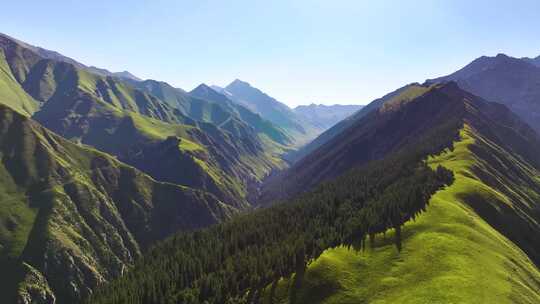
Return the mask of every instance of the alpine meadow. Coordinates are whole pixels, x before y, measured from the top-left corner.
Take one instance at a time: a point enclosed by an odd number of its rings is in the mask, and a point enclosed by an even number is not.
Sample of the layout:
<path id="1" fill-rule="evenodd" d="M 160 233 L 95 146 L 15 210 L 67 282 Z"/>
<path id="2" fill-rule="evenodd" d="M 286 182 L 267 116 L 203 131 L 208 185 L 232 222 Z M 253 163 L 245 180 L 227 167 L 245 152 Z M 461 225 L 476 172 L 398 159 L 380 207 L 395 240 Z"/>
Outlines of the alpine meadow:
<path id="1" fill-rule="evenodd" d="M 387 0 L 374 2 L 350 1 L 179 1 L 85 2 L 6 1 L 0 36 L 0 304 L 304 304 L 477 303 L 540 304 L 540 39 L 540 2 L 529 0 L 513 2 L 416 0 L 404 3 Z"/>

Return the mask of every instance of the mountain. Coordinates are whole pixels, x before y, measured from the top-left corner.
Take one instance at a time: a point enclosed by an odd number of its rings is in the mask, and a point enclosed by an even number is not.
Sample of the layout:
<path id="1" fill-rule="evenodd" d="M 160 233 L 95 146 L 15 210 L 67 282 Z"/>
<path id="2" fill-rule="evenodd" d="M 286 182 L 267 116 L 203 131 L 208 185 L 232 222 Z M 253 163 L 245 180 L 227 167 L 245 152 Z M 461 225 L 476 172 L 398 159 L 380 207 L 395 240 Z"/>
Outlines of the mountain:
<path id="1" fill-rule="evenodd" d="M 337 104 L 333 105 L 313 104 L 308 105 L 304 105 L 298 106 L 293 109 L 295 113 L 299 114 L 306 120 L 312 124 L 324 130 L 328 129 L 349 116 L 361 109 L 363 107 L 360 105 L 341 105 Z"/>
<path id="2" fill-rule="evenodd" d="M 387 101 L 301 161 L 307 168 L 292 167 L 276 191 L 287 193 L 282 203 L 193 234 L 180 234 L 160 245 L 128 274 L 97 293 L 88 303 L 228 303 L 361 303 L 370 302 L 393 303 L 534 303 L 540 301 L 540 216 L 539 209 L 540 137 L 504 105 L 489 102 L 463 90 L 454 82 L 421 86 L 425 89 L 414 98 Z M 303 180 L 313 178 L 321 180 L 333 179 L 307 188 L 300 195 L 291 194 L 290 188 L 309 184 Z M 190 269 L 191 264 L 202 265 L 196 272 Z M 198 246 L 189 246 L 200 239 L 205 241 Z"/>
<path id="3" fill-rule="evenodd" d="M 253 87 L 248 83 L 237 79 L 227 86 L 220 90 L 216 87 L 213 88 L 218 90 L 225 96 L 235 102 L 242 105 L 286 131 L 291 138 L 295 139 L 297 147 L 305 144 L 318 135 L 322 130 L 320 127 L 313 125 L 297 114 L 286 105 L 269 96 L 258 89 Z"/>
<path id="4" fill-rule="evenodd" d="M 340 121 L 333 126 L 322 133 L 306 145 L 296 151 L 292 151 L 287 154 L 287 159 L 293 162 L 297 162 L 329 141 L 354 124 L 372 111 L 381 107 L 383 103 L 404 100 L 409 100 L 416 97 L 424 92 L 427 88 L 417 83 L 412 83 L 396 90 L 380 98 L 373 101 L 358 111 L 346 118 Z"/>
<path id="5" fill-rule="evenodd" d="M 475 60 L 463 68 L 450 75 L 430 80 L 427 82 L 433 82 L 449 80 L 454 80 L 464 89 L 469 91 L 490 101 L 498 102 L 506 105 L 532 127 L 537 131 L 540 131 L 540 67 L 536 66 L 525 60 L 510 57 L 504 54 L 500 54 L 494 57 L 483 56 Z"/>
<path id="6" fill-rule="evenodd" d="M 134 75 L 127 71 L 119 72 L 111 72 L 105 69 L 100 68 L 92 66 L 87 66 L 73 59 L 63 55 L 55 51 L 48 50 L 43 48 L 31 45 L 22 41 L 16 39 L 5 34 L 0 33 L 0 43 L 2 44 L 14 42 L 18 44 L 26 49 L 30 50 L 39 56 L 43 58 L 67 63 L 71 64 L 80 69 L 84 69 L 92 73 L 97 74 L 103 76 L 111 76 L 123 79 L 140 81 L 140 79 Z"/>
<path id="7" fill-rule="evenodd" d="M 126 271 L 150 244 L 180 230 L 188 230 L 203 227 L 230 217 L 235 210 L 208 193 L 173 184 L 158 182 L 138 170 L 124 164 L 104 153 L 74 144 L 49 131 L 30 119 L 0 104 L 0 153 L 2 160 L 0 167 L 0 283 L 0 302 L 5 303 L 75 303 L 89 294 L 91 290 Z"/>
<path id="8" fill-rule="evenodd" d="M 31 49 L 15 40 L 0 39 L 0 66 L 5 73 L 0 76 L 0 83 L 5 89 L 0 90 L 0 101 L 26 115 L 31 116 L 46 127 L 71 140 L 93 146 L 98 149 L 114 155 L 124 162 L 136 166 L 158 180 L 181 184 L 209 191 L 222 200 L 234 206 L 246 208 L 248 204 L 248 193 L 256 191 L 259 183 L 269 172 L 284 165 L 277 155 L 278 151 L 267 149 L 269 144 L 260 139 L 256 131 L 239 119 L 227 119 L 217 125 L 189 118 L 180 110 L 146 91 L 134 87 L 131 81 L 91 73 L 72 64 L 41 57 Z M 168 140 L 176 137 L 182 139 L 172 152 Z M 156 164 L 155 156 L 172 158 Z M 169 166 L 161 170 L 158 164 L 173 164 L 178 167 Z M 178 169 L 186 168 L 187 172 Z"/>
<path id="9" fill-rule="evenodd" d="M 110 72 L 109 70 L 92 66 L 88 67 L 82 67 L 88 70 L 89 72 L 103 76 L 110 76 L 120 78 L 126 80 L 141 81 L 143 80 L 139 78 L 128 71 L 116 72 Z"/>
<path id="10" fill-rule="evenodd" d="M 540 67 L 540 56 L 539 56 L 535 58 L 522 58 L 522 60 L 526 61 L 536 66 Z"/>

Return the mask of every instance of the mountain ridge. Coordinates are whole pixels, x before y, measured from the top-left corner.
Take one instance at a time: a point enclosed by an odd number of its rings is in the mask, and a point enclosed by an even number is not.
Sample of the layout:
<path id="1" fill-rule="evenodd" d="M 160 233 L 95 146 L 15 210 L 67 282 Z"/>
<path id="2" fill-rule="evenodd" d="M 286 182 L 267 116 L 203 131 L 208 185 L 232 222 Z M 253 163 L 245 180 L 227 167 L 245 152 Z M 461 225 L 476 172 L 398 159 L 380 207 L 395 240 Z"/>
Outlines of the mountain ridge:
<path id="1" fill-rule="evenodd" d="M 487 100 L 504 104 L 506 105 L 526 122 L 532 126 L 536 131 L 540 131 L 539 115 L 540 111 L 540 67 L 539 67 L 526 60 L 511 57 L 504 54 L 499 54 L 494 57 L 483 56 L 474 60 L 459 70 L 446 76 L 426 80 L 427 83 L 452 80 L 457 82 L 462 88 Z"/>

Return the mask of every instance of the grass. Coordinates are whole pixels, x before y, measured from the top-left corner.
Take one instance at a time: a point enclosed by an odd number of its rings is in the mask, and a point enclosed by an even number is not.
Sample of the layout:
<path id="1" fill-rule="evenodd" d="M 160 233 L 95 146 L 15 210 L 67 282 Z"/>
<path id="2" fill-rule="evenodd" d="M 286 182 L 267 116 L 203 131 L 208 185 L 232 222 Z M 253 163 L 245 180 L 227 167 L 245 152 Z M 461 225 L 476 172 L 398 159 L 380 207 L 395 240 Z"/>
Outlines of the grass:
<path id="1" fill-rule="evenodd" d="M 397 95 L 386 101 L 381 107 L 382 112 L 390 110 L 399 107 L 403 104 L 408 102 L 424 94 L 432 88 L 419 85 L 411 85 L 406 89 L 401 92 Z"/>
<path id="2" fill-rule="evenodd" d="M 180 141 L 179 146 L 180 149 L 184 151 L 196 152 L 197 151 L 206 151 L 206 149 L 202 146 L 194 142 L 184 138 L 183 137 Z"/>
<path id="3" fill-rule="evenodd" d="M 391 242 L 392 230 L 385 237 L 378 235 L 375 248 L 361 252 L 340 248 L 329 250 L 310 265 L 306 273 L 303 287 L 299 292 L 299 303 L 341 303 L 532 303 L 540 303 L 540 272 L 523 252 L 514 244 L 490 226 L 467 205 L 466 199 L 472 193 L 479 195 L 488 202 L 494 200 L 509 201 L 503 194 L 483 183 L 473 173 L 471 168 L 479 163 L 468 147 L 481 138 L 467 126 L 461 131 L 462 140 L 455 144 L 455 149 L 429 159 L 429 165 L 443 165 L 455 173 L 456 181 L 449 187 L 436 193 L 431 199 L 429 208 L 414 222 L 407 223 L 404 228 L 403 251 L 399 254 Z M 288 279 L 282 279 L 276 293 L 278 300 L 274 303 L 287 303 L 287 289 L 290 283 Z M 268 303 L 267 297 L 263 303 Z"/>
<path id="4" fill-rule="evenodd" d="M 0 102 L 9 106 L 18 112 L 26 116 L 30 116 L 37 110 L 39 106 L 38 102 L 25 92 L 14 77 L 8 64 L 5 57 L 4 52 L 0 49 L 0 91 L 2 94 Z"/>

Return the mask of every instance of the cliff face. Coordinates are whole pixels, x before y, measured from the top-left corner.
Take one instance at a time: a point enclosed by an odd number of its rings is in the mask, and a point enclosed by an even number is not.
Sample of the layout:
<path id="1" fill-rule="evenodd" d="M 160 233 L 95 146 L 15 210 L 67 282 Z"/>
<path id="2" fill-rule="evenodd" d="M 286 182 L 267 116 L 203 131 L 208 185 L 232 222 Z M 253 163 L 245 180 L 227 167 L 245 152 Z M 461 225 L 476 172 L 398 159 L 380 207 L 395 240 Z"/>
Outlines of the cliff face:
<path id="1" fill-rule="evenodd" d="M 0 302 L 36 303 L 73 303 L 86 296 L 97 286 L 123 273 L 149 244 L 179 230 L 187 230 L 210 225 L 230 216 L 234 209 L 224 204 L 213 195 L 186 187 L 157 182 L 145 174 L 116 160 L 108 155 L 67 141 L 7 107 L 0 105 L 0 153 L 2 160 L 0 167 L 0 268 L 8 270 L 0 272 Z"/>

